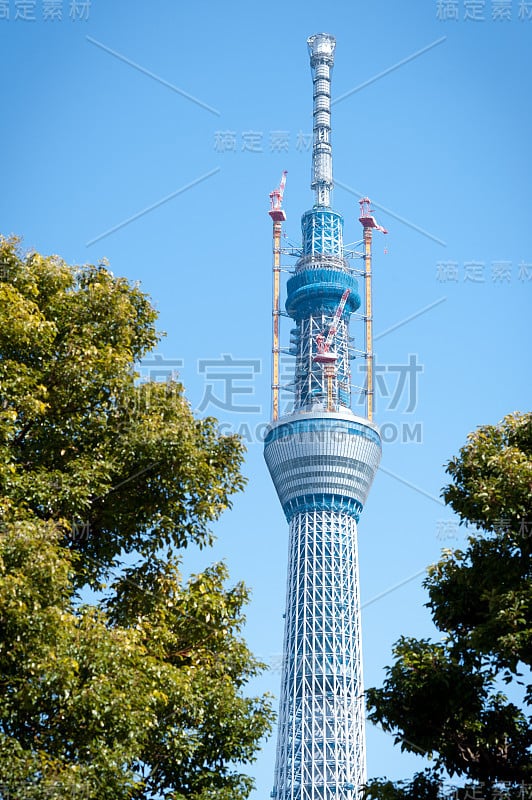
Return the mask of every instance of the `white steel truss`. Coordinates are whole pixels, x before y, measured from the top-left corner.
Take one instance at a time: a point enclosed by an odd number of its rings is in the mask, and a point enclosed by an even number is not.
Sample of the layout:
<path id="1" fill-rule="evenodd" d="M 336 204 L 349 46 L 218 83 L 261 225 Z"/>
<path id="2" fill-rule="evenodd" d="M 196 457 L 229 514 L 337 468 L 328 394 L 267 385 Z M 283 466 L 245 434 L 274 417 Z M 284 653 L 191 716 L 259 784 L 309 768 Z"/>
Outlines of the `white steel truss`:
<path id="1" fill-rule="evenodd" d="M 290 523 L 289 555 L 284 652 L 275 779 L 272 796 L 279 800 L 336 800 L 356 797 L 365 780 L 365 736 L 356 519 L 347 513 L 318 509 L 294 515 Z"/>
<path id="2" fill-rule="evenodd" d="M 313 360 L 317 352 L 316 337 L 320 334 L 327 336 L 334 319 L 334 314 L 310 315 L 297 323 L 297 333 L 292 337 L 296 356 L 295 375 L 295 409 L 309 409 L 321 406 L 325 409 L 327 402 L 327 389 L 322 366 Z M 348 326 L 344 318 L 339 321 L 330 349 L 337 357 L 333 391 L 335 410 L 341 406 L 349 408 L 351 400 L 351 378 L 350 359 L 353 351 L 350 345 Z"/>

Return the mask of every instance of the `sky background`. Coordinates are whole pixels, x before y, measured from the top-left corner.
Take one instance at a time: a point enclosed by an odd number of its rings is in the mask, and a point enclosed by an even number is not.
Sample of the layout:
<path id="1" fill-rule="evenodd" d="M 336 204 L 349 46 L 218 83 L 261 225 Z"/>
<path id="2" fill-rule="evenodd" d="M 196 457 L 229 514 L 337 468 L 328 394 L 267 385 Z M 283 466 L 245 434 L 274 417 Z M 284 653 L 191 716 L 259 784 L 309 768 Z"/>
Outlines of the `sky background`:
<path id="1" fill-rule="evenodd" d="M 425 566 L 437 560 L 442 547 L 456 547 L 465 540 L 463 530 L 438 497 L 446 479 L 444 466 L 478 425 L 498 422 L 508 412 L 529 409 L 532 266 L 530 173 L 532 41 L 532 2 L 410 0 L 406 2 L 342 0 L 276 3 L 95 0 L 91 2 L 0 1 L 0 57 L 2 81 L 0 231 L 24 236 L 23 246 L 79 264 L 107 258 L 114 273 L 141 283 L 159 311 L 164 338 L 152 363 L 140 364 L 141 378 L 163 378 L 178 368 L 193 408 L 218 417 L 228 431 L 240 431 L 248 445 L 246 490 L 216 526 L 217 543 L 212 550 L 185 554 L 184 571 L 201 569 L 216 559 L 226 559 L 233 581 L 243 579 L 253 590 L 245 634 L 252 649 L 272 667 L 252 688 L 279 693 L 287 553 L 287 527 L 262 457 L 261 435 L 270 413 L 271 287 L 271 225 L 268 195 L 288 169 L 285 199 L 287 241 L 299 242 L 301 214 L 314 202 L 309 186 L 312 86 L 305 38 L 318 31 L 337 36 L 333 89 L 334 207 L 345 215 L 345 243 L 361 240 L 358 199 L 370 195 L 377 219 L 390 233 L 374 239 L 374 304 L 377 381 L 376 417 L 385 440 L 382 464 L 359 525 L 365 685 L 379 686 L 399 635 L 434 636 L 422 583 Z M 368 774 L 402 778 L 423 767 L 422 759 L 400 753 L 390 736 L 368 725 Z M 273 781 L 275 734 L 251 769 L 258 785 L 252 800 L 268 797 Z M 360 322 L 350 330 L 360 344 L 363 331 Z M 283 320 L 283 339 L 287 344 L 290 322 Z"/>

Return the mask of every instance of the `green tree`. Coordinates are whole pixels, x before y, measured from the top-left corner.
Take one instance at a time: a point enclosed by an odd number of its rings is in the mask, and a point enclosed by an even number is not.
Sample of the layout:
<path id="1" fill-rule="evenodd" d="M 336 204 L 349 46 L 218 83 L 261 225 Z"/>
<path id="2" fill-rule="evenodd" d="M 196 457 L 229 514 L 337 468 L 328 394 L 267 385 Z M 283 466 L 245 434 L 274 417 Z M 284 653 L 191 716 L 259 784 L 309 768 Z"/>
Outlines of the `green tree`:
<path id="1" fill-rule="evenodd" d="M 0 782 L 0 796 L 23 798 L 78 797 L 86 800 L 170 798 L 237 800 L 248 796 L 253 781 L 241 770 L 253 760 L 260 740 L 271 728 L 272 712 L 268 696 L 246 697 L 245 684 L 264 667 L 251 655 L 241 635 L 248 592 L 243 583 L 228 588 L 226 567 L 220 563 L 183 582 L 176 551 L 192 543 L 203 547 L 212 541 L 211 525 L 231 503 L 231 496 L 242 487 L 243 446 L 237 436 L 219 436 L 214 419 L 196 420 L 178 382 L 135 384 L 134 364 L 159 342 L 154 310 L 145 294 L 101 265 L 70 268 L 60 258 L 21 253 L 16 239 L 0 239 Z M 86 585 L 97 591 L 97 602 L 82 604 L 79 593 Z"/>
<path id="2" fill-rule="evenodd" d="M 404 751 L 424 754 L 433 758 L 433 767 L 409 782 L 374 781 L 368 785 L 368 796 L 390 800 L 410 797 L 431 798 L 437 796 L 439 780 L 445 775 L 460 777 L 481 786 L 483 797 L 494 796 L 498 785 L 518 797 L 524 785 L 532 785 L 532 683 L 530 674 L 532 658 L 532 413 L 508 415 L 499 425 L 482 427 L 469 435 L 467 443 L 446 467 L 452 481 L 443 491 L 444 500 L 459 515 L 460 521 L 473 527 L 465 550 L 443 550 L 441 561 L 430 567 L 425 582 L 433 621 L 444 637 L 440 643 L 403 637 L 394 647 L 394 664 L 388 668 L 383 688 L 367 690 L 369 719 L 391 733 Z M 512 702 L 501 689 L 505 682 L 511 688 Z"/>

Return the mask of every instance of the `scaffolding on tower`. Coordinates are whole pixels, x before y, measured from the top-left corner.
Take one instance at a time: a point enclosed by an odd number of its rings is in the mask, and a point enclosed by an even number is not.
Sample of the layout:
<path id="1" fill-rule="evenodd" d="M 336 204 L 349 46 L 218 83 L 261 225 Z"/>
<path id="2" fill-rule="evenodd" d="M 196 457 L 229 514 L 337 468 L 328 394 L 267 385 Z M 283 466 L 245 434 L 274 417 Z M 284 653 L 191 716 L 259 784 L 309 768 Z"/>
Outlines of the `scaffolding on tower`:
<path id="1" fill-rule="evenodd" d="M 273 223 L 273 299 L 272 322 L 272 419 L 277 420 L 279 416 L 279 398 L 280 382 L 279 369 L 280 347 L 280 285 L 282 224 L 286 219 L 286 214 L 282 208 L 282 204 L 286 182 L 287 171 L 285 170 L 282 175 L 279 187 L 270 193 L 270 207 L 269 214 Z"/>
<path id="2" fill-rule="evenodd" d="M 386 229 L 377 224 L 371 208 L 371 200 L 367 197 L 360 199 L 360 215 L 359 220 L 363 227 L 364 245 L 364 254 L 365 310 L 365 356 L 367 369 L 366 388 L 365 392 L 366 398 L 366 415 L 369 420 L 373 421 L 374 399 L 374 366 L 372 317 L 372 234 L 373 230 L 377 230 L 385 234 L 389 233 Z"/>

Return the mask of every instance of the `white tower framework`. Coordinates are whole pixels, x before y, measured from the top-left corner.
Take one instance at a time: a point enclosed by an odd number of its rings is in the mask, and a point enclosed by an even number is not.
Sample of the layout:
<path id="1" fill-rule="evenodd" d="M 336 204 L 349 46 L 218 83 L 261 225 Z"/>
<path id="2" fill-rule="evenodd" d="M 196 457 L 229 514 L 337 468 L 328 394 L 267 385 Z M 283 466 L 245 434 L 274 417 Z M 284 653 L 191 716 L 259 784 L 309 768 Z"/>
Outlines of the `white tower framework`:
<path id="1" fill-rule="evenodd" d="M 367 418 L 355 416 L 350 408 L 350 360 L 353 354 L 349 334 L 349 317 L 360 305 L 357 283 L 343 255 L 343 217 L 330 207 L 332 180 L 332 155 L 330 137 L 330 82 L 336 40 L 328 34 L 318 34 L 308 39 L 314 90 L 314 134 L 311 188 L 315 191 L 315 206 L 302 215 L 302 252 L 287 286 L 286 311 L 295 323 L 292 333 L 292 352 L 296 355 L 294 412 L 271 422 L 265 441 L 265 458 L 289 525 L 289 554 L 284 649 L 275 776 L 272 796 L 278 800 L 355 800 L 366 778 L 364 711 L 357 543 L 357 524 L 381 458 L 381 441 L 378 428 Z M 325 337 L 332 343 L 325 357 L 319 346 Z"/>

